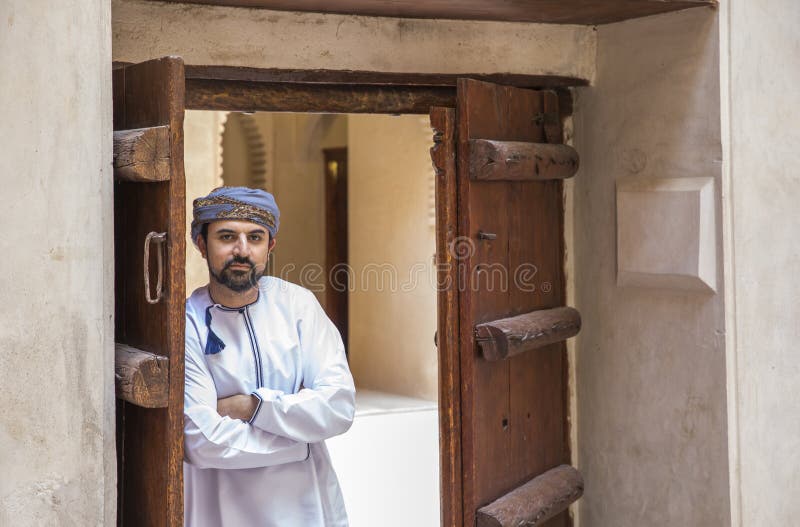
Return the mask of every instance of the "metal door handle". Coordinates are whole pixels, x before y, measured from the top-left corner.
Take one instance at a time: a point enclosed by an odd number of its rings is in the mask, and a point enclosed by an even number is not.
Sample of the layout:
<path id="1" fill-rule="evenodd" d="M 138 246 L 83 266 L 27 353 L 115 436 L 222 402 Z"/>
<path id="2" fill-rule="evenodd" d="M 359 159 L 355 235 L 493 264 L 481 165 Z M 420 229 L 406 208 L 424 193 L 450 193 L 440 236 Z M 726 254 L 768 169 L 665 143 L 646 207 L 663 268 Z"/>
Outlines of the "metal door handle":
<path id="1" fill-rule="evenodd" d="M 159 233 L 150 231 L 147 235 L 144 244 L 144 284 L 146 301 L 150 304 L 156 304 L 162 299 L 163 293 L 163 249 L 166 238 L 166 232 Z M 158 244 L 157 253 L 158 271 L 156 289 L 156 295 L 153 299 L 150 294 L 149 257 L 150 244 L 154 242 Z"/>

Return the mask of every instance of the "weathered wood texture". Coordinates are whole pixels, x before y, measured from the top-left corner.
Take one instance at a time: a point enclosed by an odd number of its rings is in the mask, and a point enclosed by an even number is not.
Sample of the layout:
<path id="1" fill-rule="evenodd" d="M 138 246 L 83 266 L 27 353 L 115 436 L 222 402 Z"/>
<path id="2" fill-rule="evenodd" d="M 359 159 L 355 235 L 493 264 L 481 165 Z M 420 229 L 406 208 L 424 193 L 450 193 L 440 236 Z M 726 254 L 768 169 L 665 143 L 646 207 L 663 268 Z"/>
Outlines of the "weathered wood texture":
<path id="1" fill-rule="evenodd" d="M 169 129 L 167 125 L 155 127 L 115 131 L 114 136 L 113 166 L 115 181 L 150 182 L 165 181 L 169 179 L 170 174 Z"/>
<path id="2" fill-rule="evenodd" d="M 191 80 L 200 79 L 300 84 L 347 85 L 369 86 L 446 87 L 455 89 L 458 79 L 467 78 L 520 87 L 541 89 L 546 88 L 560 89 L 578 86 L 587 86 L 589 81 L 574 77 L 551 75 L 538 75 L 511 73 L 463 73 L 457 74 L 344 70 L 314 69 L 261 68 L 230 66 L 186 65 L 186 78 Z"/>
<path id="3" fill-rule="evenodd" d="M 430 115 L 434 144 L 430 152 L 435 171 L 437 292 L 437 337 L 439 380 L 439 426 L 441 513 L 441 526 L 446 527 L 460 527 L 463 523 L 461 477 L 461 436 L 459 332 L 458 291 L 458 269 L 454 245 L 457 234 L 457 189 L 455 127 L 455 108 L 431 108 Z"/>
<path id="4" fill-rule="evenodd" d="M 579 312 L 570 306 L 550 309 L 539 310 L 528 313 L 481 324 L 475 326 L 475 337 L 485 359 L 491 361 L 501 360 L 552 344 L 563 341 L 577 334 L 580 330 L 581 320 Z"/>
<path id="5" fill-rule="evenodd" d="M 542 119 L 534 118 L 544 112 L 546 93 L 464 79 L 458 83 L 458 203 L 459 275 L 461 407 L 464 524 L 472 524 L 477 510 L 543 472 L 569 461 L 566 392 L 566 349 L 563 342 L 546 346 L 536 353 L 521 354 L 500 362 L 484 360 L 473 334 L 476 325 L 533 311 L 565 305 L 562 181 L 473 181 L 469 174 L 470 139 L 540 143 L 557 141 Z M 571 523 L 564 512 L 549 520 L 548 527 L 563 527 Z"/>
<path id="6" fill-rule="evenodd" d="M 411 109 L 410 113 L 426 113 L 433 102 L 455 106 L 456 86 L 458 78 L 470 78 L 526 88 L 552 88 L 546 94 L 555 102 L 554 106 L 545 105 L 545 111 L 551 112 L 550 106 L 563 118 L 572 114 L 573 108 L 570 87 L 588 85 L 585 80 L 570 77 L 503 73 L 485 74 L 444 74 L 342 70 L 309 70 L 195 65 L 186 67 L 186 92 L 188 109 L 207 110 L 323 111 L 359 112 L 390 113 L 401 104 Z M 339 88 L 335 92 L 336 100 L 332 101 L 328 91 L 334 87 Z M 287 89 L 296 91 L 298 96 L 284 97 Z M 392 108 L 382 106 L 387 99 L 392 104 Z M 560 135 L 561 119 L 555 123 Z M 350 95 L 341 99 L 342 89 Z M 383 87 L 386 91 L 377 91 L 375 87 Z M 121 68 L 125 63 L 114 63 Z"/>
<path id="7" fill-rule="evenodd" d="M 570 465 L 561 465 L 542 474 L 479 510 L 477 514 L 477 527 L 537 527 L 557 514 L 566 510 L 568 506 L 582 496 L 584 484 L 582 475 Z"/>
<path id="8" fill-rule="evenodd" d="M 118 400 L 117 413 L 118 492 L 118 524 L 128 527 L 175 527 L 183 524 L 183 425 L 185 286 L 185 194 L 183 160 L 184 73 L 182 60 L 175 58 L 164 58 L 116 69 L 113 73 L 114 107 L 114 130 L 124 130 L 165 126 L 169 128 L 169 180 L 150 183 L 115 181 L 115 261 L 116 341 L 166 358 L 170 361 L 167 408 L 145 408 Z M 156 304 L 148 304 L 145 299 L 142 254 L 145 237 L 150 232 L 167 232 L 164 277 L 164 298 Z M 151 254 L 150 270 L 156 274 L 155 254 Z"/>
<path id="9" fill-rule="evenodd" d="M 423 2 L 400 2 L 396 0 L 189 0 L 189 3 L 264 8 L 276 10 L 302 11 L 410 18 L 433 18 L 574 24 L 602 24 L 700 6 L 717 6 L 717 0 L 539 0 L 521 1 L 467 0 L 456 2 L 448 0 L 430 0 Z M 186 0 L 167 0 L 173 2 Z"/>
<path id="10" fill-rule="evenodd" d="M 133 347 L 117 343 L 115 347 L 115 375 L 116 397 L 138 406 L 150 408 L 162 408 L 168 406 L 169 361 L 167 357 L 140 350 Z"/>
<path id="11" fill-rule="evenodd" d="M 187 108 L 195 110 L 324 112 L 329 113 L 392 113 L 427 114 L 432 106 L 452 106 L 454 102 L 454 91 L 449 87 L 393 87 L 389 86 L 335 85 L 257 82 L 204 79 L 186 79 Z"/>
<path id="12" fill-rule="evenodd" d="M 484 139 L 475 139 L 470 141 L 470 178 L 480 180 L 530 181 L 556 179 L 565 179 L 573 176 L 578 171 L 578 153 L 569 145 L 507 141 L 496 141 Z"/>

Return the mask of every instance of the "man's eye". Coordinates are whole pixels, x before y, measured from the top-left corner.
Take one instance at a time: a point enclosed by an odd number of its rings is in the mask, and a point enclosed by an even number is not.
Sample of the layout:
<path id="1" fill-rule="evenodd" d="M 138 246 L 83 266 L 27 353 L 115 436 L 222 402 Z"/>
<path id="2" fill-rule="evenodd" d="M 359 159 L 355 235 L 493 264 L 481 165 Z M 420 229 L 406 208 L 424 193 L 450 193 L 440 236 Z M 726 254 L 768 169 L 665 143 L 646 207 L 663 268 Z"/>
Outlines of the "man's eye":
<path id="1" fill-rule="evenodd" d="M 220 239 L 224 241 L 228 241 L 232 239 L 233 239 L 232 235 L 226 234 L 224 234 L 220 236 Z"/>
<path id="2" fill-rule="evenodd" d="M 260 235 L 251 235 L 250 238 L 251 241 L 260 241 L 262 240 L 262 236 Z"/>

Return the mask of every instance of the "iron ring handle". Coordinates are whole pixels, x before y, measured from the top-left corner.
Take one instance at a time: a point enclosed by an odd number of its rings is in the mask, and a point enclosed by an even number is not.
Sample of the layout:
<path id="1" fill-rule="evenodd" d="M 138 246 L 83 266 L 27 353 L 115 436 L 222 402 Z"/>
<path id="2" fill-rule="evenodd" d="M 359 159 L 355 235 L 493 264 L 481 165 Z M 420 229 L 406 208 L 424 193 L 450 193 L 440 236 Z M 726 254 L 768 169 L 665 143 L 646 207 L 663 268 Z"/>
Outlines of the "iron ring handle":
<path id="1" fill-rule="evenodd" d="M 163 297 L 163 248 L 166 241 L 166 232 L 159 233 L 151 231 L 147 234 L 144 244 L 144 279 L 145 299 L 150 304 L 157 304 Z M 157 253 L 158 271 L 157 277 L 156 292 L 155 298 L 151 297 L 150 292 L 149 258 L 150 256 L 149 251 L 151 243 L 158 243 Z"/>

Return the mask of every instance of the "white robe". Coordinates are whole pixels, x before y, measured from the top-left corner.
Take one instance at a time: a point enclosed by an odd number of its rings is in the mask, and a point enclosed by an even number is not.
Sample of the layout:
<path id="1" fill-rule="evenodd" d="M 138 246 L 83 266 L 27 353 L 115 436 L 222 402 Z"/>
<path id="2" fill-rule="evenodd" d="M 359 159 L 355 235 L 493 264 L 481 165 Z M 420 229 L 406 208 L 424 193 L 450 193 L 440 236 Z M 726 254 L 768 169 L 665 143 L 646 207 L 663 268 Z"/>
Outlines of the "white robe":
<path id="1" fill-rule="evenodd" d="M 212 302 L 206 286 L 196 290 L 186 302 L 185 419 L 185 525 L 189 527 L 313 527 L 346 526 L 348 522 L 341 491 L 323 440 L 347 431 L 353 421 L 355 390 L 340 335 L 310 291 L 274 277 L 263 277 L 259 282 L 259 297 L 253 304 L 233 310 Z M 216 410 L 217 399 L 237 394 L 256 394 L 261 401 L 250 422 L 220 416 Z M 210 305 L 211 328 L 226 346 L 218 353 L 205 355 L 207 335 L 206 312 Z"/>

